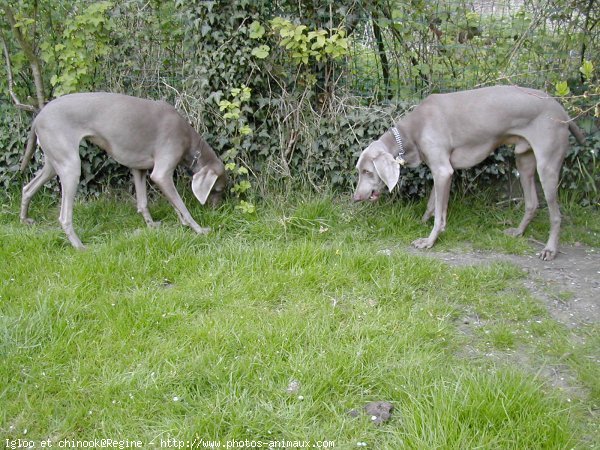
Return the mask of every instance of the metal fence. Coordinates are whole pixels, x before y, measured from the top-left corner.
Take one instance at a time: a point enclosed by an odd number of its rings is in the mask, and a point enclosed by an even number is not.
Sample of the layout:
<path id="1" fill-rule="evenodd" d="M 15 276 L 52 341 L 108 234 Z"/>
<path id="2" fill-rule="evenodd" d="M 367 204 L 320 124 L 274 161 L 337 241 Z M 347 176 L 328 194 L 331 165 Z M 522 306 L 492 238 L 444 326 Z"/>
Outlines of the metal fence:
<path id="1" fill-rule="evenodd" d="M 347 83 L 352 92 L 362 96 L 384 98 L 422 97 L 432 92 L 441 92 L 486 85 L 511 83 L 551 90 L 554 83 L 560 80 L 577 81 L 580 77 L 578 70 L 584 58 L 593 61 L 598 68 L 599 29 L 595 25 L 600 12 L 594 2 L 560 2 L 519 0 L 441 1 L 395 2 L 394 7 L 376 16 L 365 14 L 353 34 L 351 51 L 348 60 L 350 74 Z"/>

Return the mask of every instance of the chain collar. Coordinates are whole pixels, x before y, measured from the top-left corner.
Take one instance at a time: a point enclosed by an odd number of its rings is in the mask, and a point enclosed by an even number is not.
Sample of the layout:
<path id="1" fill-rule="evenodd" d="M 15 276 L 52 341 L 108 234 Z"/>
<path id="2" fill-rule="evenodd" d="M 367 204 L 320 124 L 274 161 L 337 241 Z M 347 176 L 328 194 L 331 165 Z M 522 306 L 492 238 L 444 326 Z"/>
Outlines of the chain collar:
<path id="1" fill-rule="evenodd" d="M 405 161 L 404 156 L 405 152 L 403 142 L 399 131 L 395 126 L 390 128 L 390 130 L 392 133 L 395 139 L 399 152 L 395 159 L 402 167 L 406 164 L 406 159 Z"/>
<path id="2" fill-rule="evenodd" d="M 201 155 L 201 153 L 202 152 L 198 151 L 194 154 L 194 156 L 191 163 L 186 169 L 187 172 L 189 176 L 193 176 L 194 174 L 193 170 L 198 160 Z"/>

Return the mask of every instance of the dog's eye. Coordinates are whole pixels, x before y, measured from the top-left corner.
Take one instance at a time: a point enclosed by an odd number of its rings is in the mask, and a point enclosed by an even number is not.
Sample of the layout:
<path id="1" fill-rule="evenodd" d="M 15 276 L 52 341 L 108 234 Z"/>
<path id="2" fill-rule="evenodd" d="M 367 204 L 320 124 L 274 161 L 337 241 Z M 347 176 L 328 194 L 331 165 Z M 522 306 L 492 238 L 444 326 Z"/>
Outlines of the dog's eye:
<path id="1" fill-rule="evenodd" d="M 372 174 L 370 173 L 373 173 L 368 170 L 364 169 L 362 172 L 363 175 L 367 175 L 368 176 Z"/>

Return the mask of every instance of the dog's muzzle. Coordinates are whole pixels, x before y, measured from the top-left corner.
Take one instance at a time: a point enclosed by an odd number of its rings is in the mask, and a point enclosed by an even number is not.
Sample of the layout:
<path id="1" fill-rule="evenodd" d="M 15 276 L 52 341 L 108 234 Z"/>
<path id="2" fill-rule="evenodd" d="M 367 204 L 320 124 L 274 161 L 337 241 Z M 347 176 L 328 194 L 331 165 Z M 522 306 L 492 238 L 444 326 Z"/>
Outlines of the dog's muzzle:
<path id="1" fill-rule="evenodd" d="M 368 197 L 366 195 L 354 194 L 353 197 L 353 201 L 355 202 L 359 202 L 367 200 L 374 202 L 378 200 L 381 194 L 379 191 L 372 190 Z"/>

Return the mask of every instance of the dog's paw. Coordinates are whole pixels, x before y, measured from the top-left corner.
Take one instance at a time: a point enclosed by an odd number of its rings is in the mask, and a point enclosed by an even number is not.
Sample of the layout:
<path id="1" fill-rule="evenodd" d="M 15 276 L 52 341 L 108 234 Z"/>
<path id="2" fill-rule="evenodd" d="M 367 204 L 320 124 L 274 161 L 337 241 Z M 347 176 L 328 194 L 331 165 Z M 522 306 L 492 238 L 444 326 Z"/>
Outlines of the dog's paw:
<path id="1" fill-rule="evenodd" d="M 147 222 L 148 227 L 153 229 L 157 229 L 161 227 L 161 221 L 149 221 L 151 222 Z"/>
<path id="2" fill-rule="evenodd" d="M 422 249 L 428 249 L 432 247 L 434 242 L 433 242 L 428 238 L 421 238 L 412 242 L 412 245 L 417 248 Z"/>
<path id="3" fill-rule="evenodd" d="M 504 229 L 504 234 L 515 237 L 522 236 L 522 232 L 519 229 L 515 228 L 509 228 L 505 230 Z"/>
<path id="4" fill-rule="evenodd" d="M 22 218 L 20 219 L 22 224 L 30 226 L 35 224 L 35 221 L 33 219 L 29 218 Z"/>
<path id="5" fill-rule="evenodd" d="M 199 234 L 205 235 L 211 232 L 211 228 L 209 227 L 201 227 L 195 231 Z"/>
<path id="6" fill-rule="evenodd" d="M 539 254 L 539 258 L 545 261 L 550 261 L 554 259 L 556 255 L 557 252 L 555 250 L 547 248 L 544 248 Z"/>

